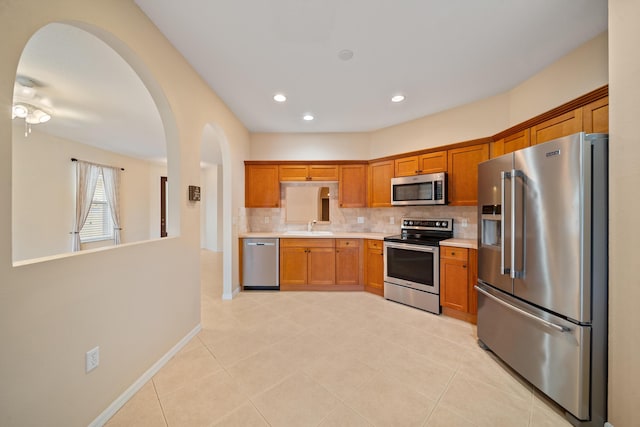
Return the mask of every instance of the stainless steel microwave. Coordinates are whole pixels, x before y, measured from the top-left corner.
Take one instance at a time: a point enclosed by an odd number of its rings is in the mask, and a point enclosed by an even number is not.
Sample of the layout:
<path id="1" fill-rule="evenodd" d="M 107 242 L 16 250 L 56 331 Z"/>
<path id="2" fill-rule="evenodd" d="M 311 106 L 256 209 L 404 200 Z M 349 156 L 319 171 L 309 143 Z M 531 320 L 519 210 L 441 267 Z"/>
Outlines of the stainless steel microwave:
<path id="1" fill-rule="evenodd" d="M 392 205 L 442 205 L 447 204 L 447 174 L 443 172 L 441 173 L 428 174 L 394 178 L 391 179 L 391 199 Z"/>

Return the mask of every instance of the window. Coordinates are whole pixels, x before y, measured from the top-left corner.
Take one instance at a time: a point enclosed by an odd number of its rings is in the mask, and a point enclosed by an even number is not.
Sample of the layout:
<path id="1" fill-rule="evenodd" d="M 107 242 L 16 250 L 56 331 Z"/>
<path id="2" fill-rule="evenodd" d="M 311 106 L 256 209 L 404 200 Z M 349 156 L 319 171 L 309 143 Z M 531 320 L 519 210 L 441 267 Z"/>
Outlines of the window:
<path id="1" fill-rule="evenodd" d="M 80 238 L 82 242 L 86 242 L 113 239 L 113 230 L 114 226 L 105 192 L 103 175 L 101 170 L 98 178 L 89 213 L 86 221 L 83 227 L 80 231 Z"/>

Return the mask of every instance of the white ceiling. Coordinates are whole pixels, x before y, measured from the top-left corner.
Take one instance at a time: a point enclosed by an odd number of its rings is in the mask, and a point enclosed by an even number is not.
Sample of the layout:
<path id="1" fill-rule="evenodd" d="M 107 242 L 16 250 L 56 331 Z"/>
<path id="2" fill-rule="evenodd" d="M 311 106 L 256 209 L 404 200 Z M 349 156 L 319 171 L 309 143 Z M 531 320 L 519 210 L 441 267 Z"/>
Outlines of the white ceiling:
<path id="1" fill-rule="evenodd" d="M 317 0 L 134 0 L 252 132 L 339 132 L 370 131 L 434 113 L 509 90 L 585 42 L 607 29 L 607 0 Z M 355 53 L 350 62 L 339 59 L 337 53 L 348 48 Z M 277 92 L 285 93 L 289 100 L 283 104 L 276 104 L 271 97 Z M 405 102 L 393 105 L 389 98 L 398 92 L 407 96 Z M 304 113 L 313 113 L 317 119 L 305 123 L 301 118 Z"/>
<path id="2" fill-rule="evenodd" d="M 135 0 L 161 30 L 252 132 L 333 132 L 370 131 L 434 113 L 508 90 L 607 28 L 607 2 L 602 0 L 450 0 L 437 2 L 430 0 L 323 0 L 181 0 Z M 153 160 L 165 159 L 166 145 L 162 124 L 153 100 L 135 72 L 118 54 L 98 38 L 74 26 L 53 23 L 36 32 L 25 48 L 16 73 L 37 81 L 34 103 L 52 108 L 54 117 L 46 124 L 35 125 L 33 129 L 135 157 Z M 355 51 L 351 61 L 341 61 L 337 55 L 342 48 Z M 406 102 L 393 105 L 388 98 L 395 93 L 406 94 Z M 219 153 L 203 153 L 205 163 L 219 163 Z M 285 104 L 275 103 L 271 97 L 278 91 L 289 96 Z M 317 117 L 314 122 L 303 122 L 301 116 L 309 111 Z"/>

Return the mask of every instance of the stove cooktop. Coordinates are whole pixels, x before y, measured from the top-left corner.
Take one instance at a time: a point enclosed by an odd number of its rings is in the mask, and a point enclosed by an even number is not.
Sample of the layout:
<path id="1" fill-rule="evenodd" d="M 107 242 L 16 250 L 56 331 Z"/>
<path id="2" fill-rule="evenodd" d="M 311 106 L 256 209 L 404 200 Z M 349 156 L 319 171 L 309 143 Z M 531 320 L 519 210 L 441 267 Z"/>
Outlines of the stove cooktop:
<path id="1" fill-rule="evenodd" d="M 384 238 L 385 241 L 400 243 L 414 244 L 432 246 L 438 246 L 440 241 L 448 239 L 453 237 L 453 218 L 447 218 L 427 219 L 415 218 L 404 218 L 402 222 L 400 235 L 389 236 Z"/>

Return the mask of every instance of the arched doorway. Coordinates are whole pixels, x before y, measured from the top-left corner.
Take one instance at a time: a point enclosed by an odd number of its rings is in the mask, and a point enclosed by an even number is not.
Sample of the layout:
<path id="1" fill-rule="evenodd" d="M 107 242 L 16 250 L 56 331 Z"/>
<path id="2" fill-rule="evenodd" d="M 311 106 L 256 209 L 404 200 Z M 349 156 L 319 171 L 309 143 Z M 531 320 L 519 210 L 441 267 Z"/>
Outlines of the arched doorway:
<path id="1" fill-rule="evenodd" d="M 206 263 L 205 268 L 222 268 L 222 280 L 219 289 L 210 289 L 207 282 L 210 271 L 202 272 L 205 280 L 203 293 L 224 299 L 233 299 L 232 282 L 232 271 L 233 265 L 231 189 L 230 152 L 227 139 L 223 131 L 216 124 L 206 124 L 203 130 L 201 145 L 201 192 L 202 196 L 201 211 L 201 249 L 209 254 L 203 255 L 210 261 Z M 214 282 L 210 286 L 217 286 Z"/>

